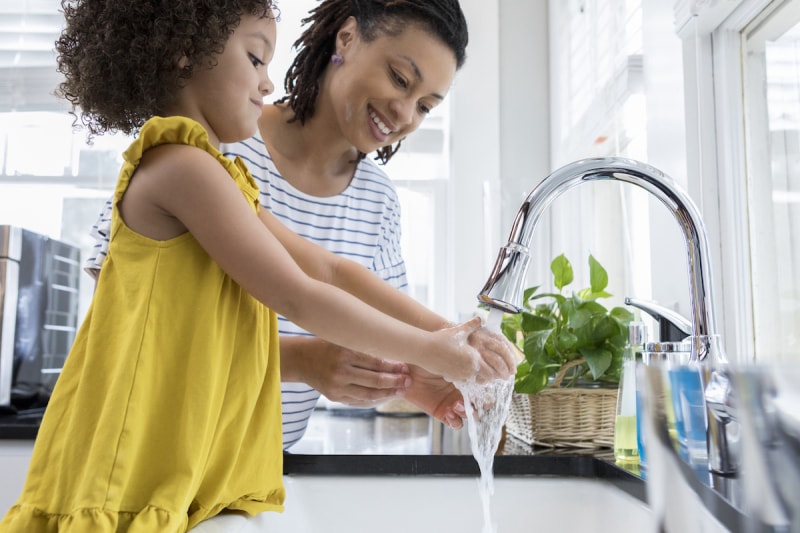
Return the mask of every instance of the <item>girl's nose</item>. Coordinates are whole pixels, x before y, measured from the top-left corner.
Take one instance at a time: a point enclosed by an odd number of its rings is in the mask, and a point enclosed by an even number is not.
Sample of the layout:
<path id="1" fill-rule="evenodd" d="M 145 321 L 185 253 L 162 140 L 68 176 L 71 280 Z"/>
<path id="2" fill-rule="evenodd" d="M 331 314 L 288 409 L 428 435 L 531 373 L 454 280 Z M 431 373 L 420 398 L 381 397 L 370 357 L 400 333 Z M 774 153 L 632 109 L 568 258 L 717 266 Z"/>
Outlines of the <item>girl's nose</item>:
<path id="1" fill-rule="evenodd" d="M 274 92 L 274 85 L 267 73 L 262 80 L 260 84 L 259 89 L 262 94 L 262 96 L 266 96 Z"/>

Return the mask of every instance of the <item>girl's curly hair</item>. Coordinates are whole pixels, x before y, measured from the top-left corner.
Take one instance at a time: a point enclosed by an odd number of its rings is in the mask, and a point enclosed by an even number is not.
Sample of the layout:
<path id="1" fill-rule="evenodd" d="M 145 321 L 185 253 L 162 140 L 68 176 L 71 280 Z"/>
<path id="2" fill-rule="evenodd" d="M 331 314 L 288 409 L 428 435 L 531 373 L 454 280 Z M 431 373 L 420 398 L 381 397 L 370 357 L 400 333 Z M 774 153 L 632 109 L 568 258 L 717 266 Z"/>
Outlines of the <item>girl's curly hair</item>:
<path id="1" fill-rule="evenodd" d="M 89 136 L 116 131 L 135 133 L 147 119 L 164 111 L 174 100 L 176 91 L 184 81 L 192 76 L 193 67 L 213 65 L 213 56 L 222 52 L 226 42 L 244 15 L 278 17 L 277 8 L 272 0 L 60 0 L 67 25 L 56 42 L 58 71 L 66 77 L 56 90 L 56 94 L 71 102 L 76 117 L 89 131 Z M 178 68 L 179 59 L 186 56 L 190 65 L 183 69 Z"/>
<path id="2" fill-rule="evenodd" d="M 411 24 L 424 29 L 451 49 L 456 59 L 457 69 L 465 62 L 468 33 L 467 23 L 458 0 L 323 0 L 302 22 L 307 27 L 293 46 L 298 52 L 287 72 L 284 84 L 287 95 L 277 102 L 288 102 L 294 114 L 293 120 L 299 120 L 302 125 L 313 116 L 320 86 L 320 80 L 334 52 L 336 34 L 348 17 L 353 16 L 357 21 L 361 39 L 368 42 L 382 35 L 397 36 Z M 377 150 L 376 159 L 385 164 L 400 147 L 400 141 L 394 146 L 386 146 Z M 366 155 L 359 152 L 359 160 Z"/>

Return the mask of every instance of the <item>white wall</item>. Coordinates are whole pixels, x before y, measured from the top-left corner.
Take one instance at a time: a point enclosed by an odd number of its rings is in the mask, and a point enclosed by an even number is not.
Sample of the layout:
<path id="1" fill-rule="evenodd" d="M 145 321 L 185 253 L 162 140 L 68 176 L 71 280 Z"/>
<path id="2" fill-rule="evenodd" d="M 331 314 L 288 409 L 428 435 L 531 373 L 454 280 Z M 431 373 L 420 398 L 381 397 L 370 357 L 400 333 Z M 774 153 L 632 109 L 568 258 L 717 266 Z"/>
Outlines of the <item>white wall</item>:
<path id="1" fill-rule="evenodd" d="M 684 117 L 682 43 L 674 29 L 672 4 L 663 0 L 643 0 L 643 76 L 646 105 L 647 162 L 670 176 L 681 186 L 688 190 L 686 154 L 686 129 Z M 679 225 L 672 215 L 659 203 L 651 199 L 650 248 L 652 299 L 690 318 L 687 252 Z M 698 198 L 692 198 L 699 206 Z"/>
<path id="2" fill-rule="evenodd" d="M 463 0 L 461 4 L 468 19 L 470 34 L 467 62 L 458 75 L 451 96 L 453 121 L 452 125 L 451 210 L 454 215 L 450 241 L 453 279 L 455 310 L 461 315 L 475 310 L 476 296 L 488 277 L 500 246 L 505 242 L 514 215 L 529 189 L 549 172 L 549 115 L 547 62 L 547 0 Z"/>

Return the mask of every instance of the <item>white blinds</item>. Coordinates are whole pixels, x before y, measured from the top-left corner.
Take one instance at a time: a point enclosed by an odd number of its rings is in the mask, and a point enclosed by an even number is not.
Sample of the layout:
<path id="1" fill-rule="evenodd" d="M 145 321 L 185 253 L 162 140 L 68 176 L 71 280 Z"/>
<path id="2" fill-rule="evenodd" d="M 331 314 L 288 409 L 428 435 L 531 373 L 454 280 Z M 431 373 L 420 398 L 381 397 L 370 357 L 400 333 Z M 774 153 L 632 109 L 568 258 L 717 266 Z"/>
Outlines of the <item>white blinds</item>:
<path id="1" fill-rule="evenodd" d="M 68 104 L 55 98 L 52 94 L 61 78 L 55 68 L 54 44 L 63 23 L 58 0 L 0 0 L 0 112 L 21 111 L 64 110 Z"/>
<path id="2" fill-rule="evenodd" d="M 610 126 L 621 113 L 628 96 L 641 91 L 642 18 L 641 0 L 556 0 L 549 3 L 552 30 L 551 39 L 551 59 L 552 93 L 554 98 L 553 115 L 553 133 L 554 163 L 559 165 L 573 159 L 578 152 L 584 154 L 595 144 L 610 136 Z"/>

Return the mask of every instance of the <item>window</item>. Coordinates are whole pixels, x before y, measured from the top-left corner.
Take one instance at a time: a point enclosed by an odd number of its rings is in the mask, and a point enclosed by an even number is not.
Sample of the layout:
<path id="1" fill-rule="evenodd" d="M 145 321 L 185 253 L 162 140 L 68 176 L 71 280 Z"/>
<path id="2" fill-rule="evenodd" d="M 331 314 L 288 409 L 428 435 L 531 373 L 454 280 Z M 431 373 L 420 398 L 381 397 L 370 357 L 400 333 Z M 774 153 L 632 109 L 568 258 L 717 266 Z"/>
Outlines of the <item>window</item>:
<path id="1" fill-rule="evenodd" d="M 676 2 L 678 30 L 684 41 L 689 109 L 693 110 L 690 146 L 697 146 L 688 162 L 693 184 L 704 199 L 703 210 L 719 255 L 716 273 L 722 306 L 720 316 L 729 359 L 734 361 L 796 359 L 800 341 L 797 336 L 800 273 L 796 250 L 800 226 L 797 198 L 799 171 L 797 167 L 800 99 L 800 68 L 799 39 L 800 0 L 742 0 L 721 5 L 701 6 L 692 13 L 682 11 Z"/>
<path id="2" fill-rule="evenodd" d="M 130 141 L 122 136 L 99 137 L 91 147 L 85 143 L 85 134 L 73 130 L 67 103 L 55 97 L 53 93 L 60 79 L 55 67 L 54 43 L 63 25 L 59 0 L 0 0 L 0 147 L 0 224 L 18 225 L 39 233 L 80 245 L 87 253 L 93 243 L 87 232 L 113 185 L 121 162 L 120 153 Z M 94 283 L 86 276 L 81 276 L 81 306 L 79 313 L 83 317 Z"/>
<path id="3" fill-rule="evenodd" d="M 643 81 L 643 12 L 641 0 L 616 1 L 604 0 L 553 1 L 549 2 L 551 14 L 551 107 L 553 115 L 551 137 L 554 168 L 585 157 L 623 156 L 647 162 L 646 97 Z M 625 296 L 651 299 L 650 233 L 648 197 L 644 191 L 626 184 L 608 182 L 587 184 L 566 193 L 554 201 L 549 217 L 550 231 L 553 236 L 551 258 L 564 251 L 576 269 L 576 282 L 588 280 L 587 258 L 590 252 L 609 270 L 609 287 L 618 305 Z"/>
<path id="4" fill-rule="evenodd" d="M 743 31 L 742 49 L 745 139 L 747 154 L 747 189 L 749 208 L 755 353 L 759 359 L 782 358 L 800 350 L 800 1 L 792 0 L 773 4 L 756 17 Z"/>
<path id="5" fill-rule="evenodd" d="M 94 243 L 88 232 L 103 204 L 113 189 L 122 160 L 120 155 L 132 140 L 124 135 L 99 135 L 88 146 L 84 130 L 74 131 L 66 102 L 52 95 L 61 77 L 56 70 L 54 43 L 64 25 L 59 0 L 0 0 L 0 161 L 0 224 L 18 225 L 39 233 L 80 245 L 86 258 Z M 386 168 L 397 184 L 403 211 L 403 249 L 407 262 L 411 296 L 444 314 L 447 309 L 445 286 L 447 275 L 442 258 L 443 249 L 434 245 L 443 241 L 447 222 L 446 186 L 449 173 L 448 156 L 449 114 L 446 100 L 424 123 L 421 129 L 406 141 L 401 151 Z M 291 46 L 300 32 L 300 21 L 316 4 L 316 0 L 294 0 L 280 3 L 281 15 L 276 52 L 269 70 L 277 91 L 266 100 L 270 101 L 283 95 L 283 77 L 293 57 Z M 81 317 L 85 312 L 95 284 L 88 276 L 81 276 Z"/>

